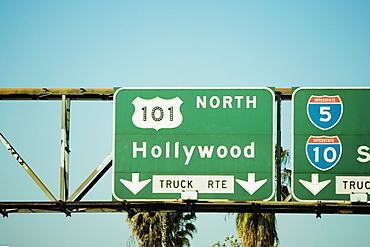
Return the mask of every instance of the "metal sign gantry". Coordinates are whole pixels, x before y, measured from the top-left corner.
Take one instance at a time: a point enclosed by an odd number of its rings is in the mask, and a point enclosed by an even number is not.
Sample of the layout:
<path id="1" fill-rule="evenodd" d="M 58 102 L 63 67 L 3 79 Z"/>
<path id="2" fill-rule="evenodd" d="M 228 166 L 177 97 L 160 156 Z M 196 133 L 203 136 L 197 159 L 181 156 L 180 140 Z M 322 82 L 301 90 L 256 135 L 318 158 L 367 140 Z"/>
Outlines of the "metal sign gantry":
<path id="1" fill-rule="evenodd" d="M 105 201 L 87 202 L 81 201 L 89 191 L 110 168 L 112 165 L 112 154 L 108 155 L 99 165 L 74 192 L 70 196 L 69 185 L 69 126 L 70 102 L 76 100 L 101 101 L 112 101 L 113 97 L 114 89 L 87 89 L 83 88 L 71 89 L 60 89 L 38 88 L 20 89 L 2 88 L 0 91 L 0 100 L 60 100 L 62 103 L 62 120 L 61 129 L 63 134 L 61 140 L 60 196 L 59 200 L 52 194 L 11 145 L 2 134 L 0 138 L 9 151 L 26 171 L 50 200 L 50 202 L 2 202 L 0 197 L 0 212 L 5 218 L 10 213 L 44 213 L 61 212 L 69 216 L 73 213 L 82 212 L 123 212 L 152 211 L 207 212 L 264 212 L 287 213 L 312 213 L 318 216 L 322 214 L 370 214 L 370 206 L 366 203 L 355 203 L 287 202 L 275 201 L 269 202 L 261 201 L 243 201 L 239 202 L 212 201 L 212 202 L 192 200 L 164 201 L 122 201 L 118 202 L 110 201 Z M 276 107 L 280 108 L 280 100 L 291 100 L 292 92 L 291 88 L 275 88 L 276 99 L 278 103 Z M 278 120 L 278 138 L 280 131 L 279 118 Z M 279 182 L 279 172 L 277 177 Z M 280 198 L 279 192 L 277 198 Z"/>
<path id="2" fill-rule="evenodd" d="M 5 137 L 2 132 L 0 135 L 0 140 L 11 154 L 30 176 L 33 180 L 50 200 L 53 203 L 80 201 L 99 180 L 109 169 L 112 165 L 112 153 L 108 155 L 75 191 L 70 196 L 69 179 L 69 152 L 70 122 L 71 100 L 106 101 L 111 101 L 113 98 L 113 89 L 86 89 L 82 88 L 76 89 L 49 89 L 45 88 L 37 89 L 18 89 L 4 88 L 0 90 L 0 100 L 39 100 L 43 101 L 56 100 L 60 100 L 62 104 L 61 111 L 61 132 L 60 161 L 60 197 L 57 199 L 35 173 Z M 7 208 L 6 203 L 1 202 L 0 210 L 3 215 L 7 215 L 10 212 L 19 212 L 18 208 L 22 208 L 23 202 L 15 202 L 20 206 L 12 209 Z M 30 212 L 35 212 L 31 205 Z M 30 203 L 33 205 L 39 205 L 39 203 Z M 55 210 L 51 209 L 48 211 L 52 212 Z M 59 211 L 64 213 L 64 210 Z"/>

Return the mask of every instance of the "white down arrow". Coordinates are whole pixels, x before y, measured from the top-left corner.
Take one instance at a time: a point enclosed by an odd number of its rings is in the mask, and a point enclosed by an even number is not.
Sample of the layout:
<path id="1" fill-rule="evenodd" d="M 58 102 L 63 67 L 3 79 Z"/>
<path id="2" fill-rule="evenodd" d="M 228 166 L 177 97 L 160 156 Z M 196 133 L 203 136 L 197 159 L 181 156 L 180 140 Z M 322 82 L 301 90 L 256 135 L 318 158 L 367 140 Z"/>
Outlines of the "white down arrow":
<path id="1" fill-rule="evenodd" d="M 264 179 L 259 181 L 255 181 L 255 173 L 248 173 L 248 181 L 240 180 L 241 179 L 236 179 L 236 183 L 237 182 L 251 195 L 257 191 L 266 181 L 267 183 L 267 179 Z"/>
<path id="2" fill-rule="evenodd" d="M 125 179 L 120 179 L 120 182 L 124 185 L 135 195 L 143 189 L 151 180 L 151 179 L 141 181 L 140 183 L 139 180 L 139 173 L 132 173 L 132 181 L 124 180 Z"/>
<path id="3" fill-rule="evenodd" d="M 303 185 L 314 195 L 316 195 L 325 187 L 331 182 L 331 180 L 327 180 L 320 182 L 319 181 L 319 174 L 311 174 L 311 178 L 312 182 L 307 181 L 300 179 L 299 178 L 299 182 Z"/>

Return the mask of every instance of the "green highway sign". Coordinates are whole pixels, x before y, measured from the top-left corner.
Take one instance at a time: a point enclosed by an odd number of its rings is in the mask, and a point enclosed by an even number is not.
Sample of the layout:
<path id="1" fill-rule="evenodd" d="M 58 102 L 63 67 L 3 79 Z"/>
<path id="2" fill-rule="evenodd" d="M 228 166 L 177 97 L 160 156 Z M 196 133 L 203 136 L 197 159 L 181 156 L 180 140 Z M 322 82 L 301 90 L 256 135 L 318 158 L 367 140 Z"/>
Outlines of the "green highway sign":
<path id="1" fill-rule="evenodd" d="M 299 201 L 326 201 L 330 202 L 367 201 L 367 194 L 370 190 L 370 87 L 365 88 L 299 88 L 294 91 L 292 99 L 293 146 L 292 187 L 294 198 Z"/>
<path id="2" fill-rule="evenodd" d="M 274 144 L 273 139 L 274 91 L 269 88 L 120 88 L 115 90 L 114 99 L 114 149 L 113 200 L 168 200 L 187 199 L 244 201 L 251 200 L 270 200 L 274 195 Z"/>

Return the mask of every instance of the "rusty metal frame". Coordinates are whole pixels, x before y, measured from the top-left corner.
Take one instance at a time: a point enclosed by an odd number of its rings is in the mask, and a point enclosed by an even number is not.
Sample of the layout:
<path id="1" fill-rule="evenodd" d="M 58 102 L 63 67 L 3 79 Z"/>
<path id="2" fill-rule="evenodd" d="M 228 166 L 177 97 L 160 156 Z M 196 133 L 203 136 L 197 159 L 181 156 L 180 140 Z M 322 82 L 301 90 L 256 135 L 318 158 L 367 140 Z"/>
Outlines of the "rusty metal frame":
<path id="1" fill-rule="evenodd" d="M 110 201 L 68 202 L 58 202 L 0 202 L 0 212 L 5 218 L 10 213 L 65 213 L 68 217 L 73 213 L 116 213 L 125 212 L 129 213 L 136 212 L 150 212 L 155 211 L 178 212 L 210 213 L 214 212 L 227 213 L 245 212 L 274 213 L 314 214 L 319 218 L 323 214 L 370 214 L 370 204 L 338 203 L 327 203 L 317 202 L 313 203 L 297 202 L 280 202 L 276 201 L 272 202 L 256 201 L 230 202 L 182 201 L 162 201 L 154 202 L 132 201 L 114 202 Z"/>
<path id="2" fill-rule="evenodd" d="M 70 89 L 61 89 L 39 88 L 0 88 L 0 100 L 61 100 L 63 95 L 65 95 L 72 100 L 82 100 L 111 101 L 113 100 L 114 88 L 90 89 L 86 88 Z M 292 92 L 292 88 L 275 88 L 275 92 L 281 95 L 282 100 L 291 100 Z"/>
<path id="3" fill-rule="evenodd" d="M 104 100 L 113 100 L 114 89 L 87 89 L 83 88 L 75 89 L 60 89 L 38 88 L 0 88 L 0 100 L 61 100 L 63 95 L 72 100 Z"/>
<path id="4" fill-rule="evenodd" d="M 323 214 L 370 214 L 370 204 L 350 203 L 327 203 L 317 202 L 313 203 L 280 201 L 264 202 L 249 201 L 235 202 L 183 201 L 160 201 L 156 202 L 150 201 L 128 201 L 118 202 L 110 201 L 82 202 L 80 201 L 87 192 L 93 187 L 112 165 L 112 158 L 111 154 L 99 165 L 77 189 L 70 197 L 68 193 L 69 188 L 68 183 L 68 163 L 69 141 L 70 101 L 77 100 L 102 101 L 112 101 L 113 97 L 114 89 L 87 89 L 83 88 L 73 89 L 47 89 L 49 88 L 22 89 L 0 88 L 0 100 L 62 100 L 62 106 L 61 168 L 61 201 L 57 200 L 20 156 L 5 138 L 0 138 L 6 147 L 48 197 L 50 202 L 0 202 L 0 212 L 5 218 L 10 213 L 64 213 L 69 217 L 72 213 L 87 212 L 121 212 L 150 211 L 166 211 L 189 212 L 189 210 L 196 212 L 254 212 L 295 213 L 308 213 L 315 214 L 319 217 Z M 276 95 L 279 95 L 281 100 L 291 100 L 292 94 L 292 88 L 275 88 Z"/>

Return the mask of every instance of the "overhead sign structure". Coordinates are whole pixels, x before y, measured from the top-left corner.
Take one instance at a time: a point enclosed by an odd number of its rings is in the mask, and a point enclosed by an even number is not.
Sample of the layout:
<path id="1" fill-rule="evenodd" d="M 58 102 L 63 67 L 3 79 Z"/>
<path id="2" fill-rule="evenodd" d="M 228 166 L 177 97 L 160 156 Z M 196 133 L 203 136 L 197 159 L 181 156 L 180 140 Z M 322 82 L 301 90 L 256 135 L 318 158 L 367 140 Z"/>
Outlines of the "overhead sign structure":
<path id="1" fill-rule="evenodd" d="M 292 121 L 293 125 L 293 162 L 292 169 L 293 179 L 292 188 L 295 199 L 299 201 L 319 201 L 338 202 L 351 201 L 351 194 L 363 194 L 366 199 L 370 191 L 370 88 L 298 88 L 293 93 Z"/>
<path id="2" fill-rule="evenodd" d="M 195 194 L 198 200 L 225 200 L 236 201 L 259 200 L 270 200 L 274 194 L 274 145 L 273 141 L 274 91 L 268 88 L 118 88 L 114 95 L 114 151 L 113 196 L 114 200 L 180 200 L 182 193 Z"/>

